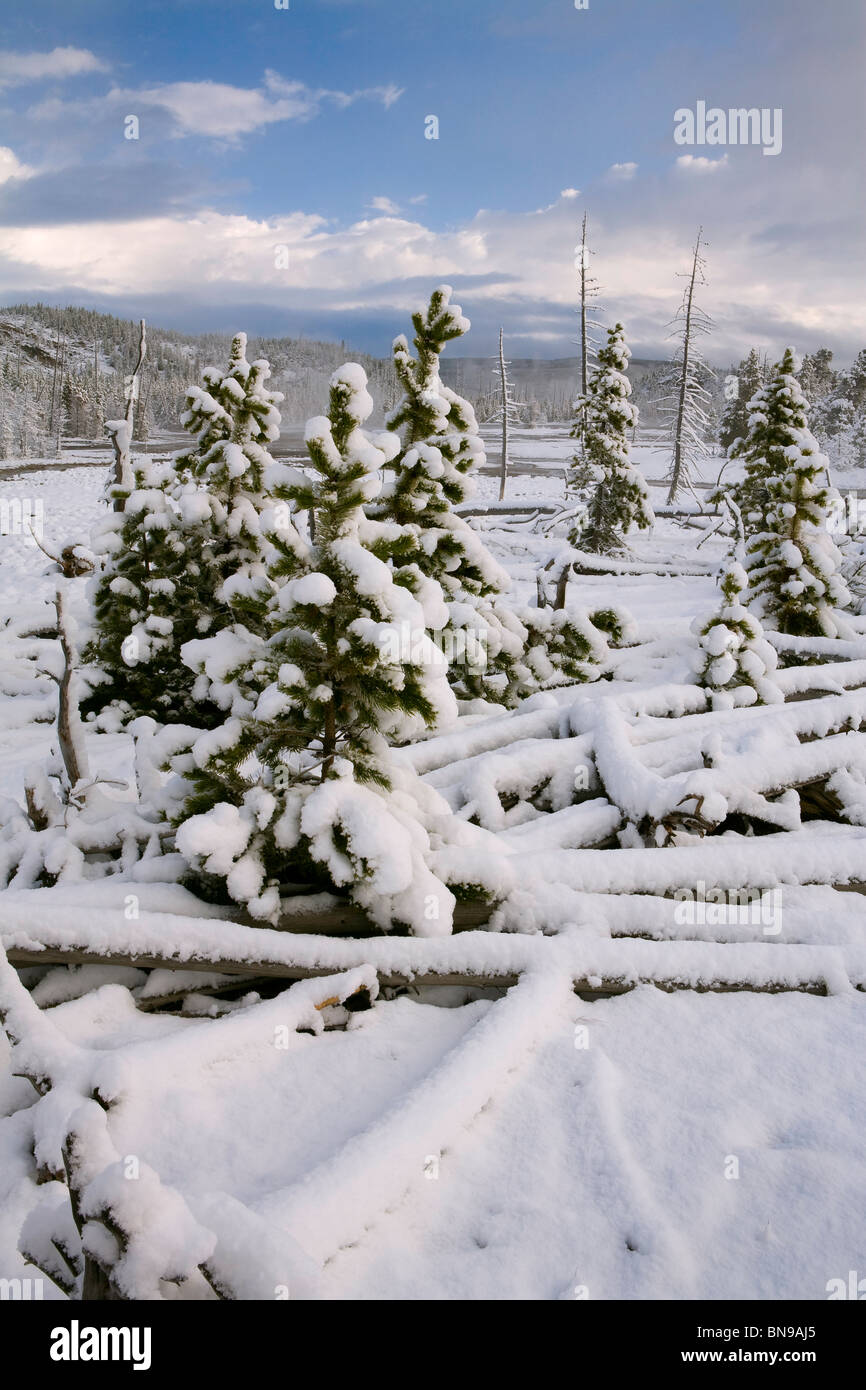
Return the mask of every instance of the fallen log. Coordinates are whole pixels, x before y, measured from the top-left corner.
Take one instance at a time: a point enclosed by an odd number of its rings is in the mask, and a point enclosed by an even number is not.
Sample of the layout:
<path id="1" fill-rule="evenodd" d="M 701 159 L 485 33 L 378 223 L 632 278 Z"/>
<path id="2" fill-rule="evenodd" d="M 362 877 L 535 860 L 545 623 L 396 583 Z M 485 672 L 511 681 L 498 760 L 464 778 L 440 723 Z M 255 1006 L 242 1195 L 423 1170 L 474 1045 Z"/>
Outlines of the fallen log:
<path id="1" fill-rule="evenodd" d="M 86 947 L 9 947 L 6 952 L 9 963 L 17 967 L 36 964 L 128 966 L 132 964 L 141 969 L 200 971 L 211 973 L 216 969 L 223 973 L 255 978 L 296 980 L 320 977 L 335 973 L 331 965 L 313 966 L 300 963 L 261 960 L 247 961 L 221 957 L 217 960 L 179 959 L 150 952 L 91 950 Z M 512 971 L 475 973 L 426 971 L 418 973 L 384 969 L 377 972 L 381 986 L 397 988 L 412 985 L 459 985 L 509 988 L 517 983 L 519 975 Z"/>
<path id="2" fill-rule="evenodd" d="M 336 936 L 346 935 L 357 937 L 383 935 L 381 930 L 362 909 L 351 903 L 340 904 L 305 911 L 302 898 L 286 900 L 281 915 L 272 928 L 282 932 Z M 465 931 L 485 924 L 494 910 L 492 905 L 479 902 L 457 903 L 454 912 L 454 931 Z M 255 927 L 272 926 L 239 911 L 233 915 L 233 920 Z"/>
<path id="3" fill-rule="evenodd" d="M 711 577 L 714 572 L 710 565 L 679 565 L 675 562 L 646 562 L 635 559 L 620 559 L 593 554 L 586 552 L 574 551 L 570 562 L 573 573 L 580 575 L 683 577 Z"/>
<path id="4" fill-rule="evenodd" d="M 212 972 L 215 966 L 223 973 L 255 978 L 296 980 L 322 977 L 334 973 L 334 966 L 282 961 L 244 961 L 221 958 L 217 961 L 173 959 L 170 955 L 142 954 L 132 951 L 92 951 L 85 948 L 60 948 L 10 947 L 6 954 L 10 964 L 17 966 L 39 964 L 97 964 L 168 970 L 197 970 Z M 760 981 L 738 978 L 693 981 L 682 977 L 647 974 L 614 976 L 575 975 L 572 983 L 576 994 L 593 998 L 626 994 L 641 984 L 650 984 L 667 993 L 688 989 L 698 993 L 754 992 L 765 993 L 799 992 L 823 996 L 829 993 L 826 980 L 814 977 L 768 979 Z M 482 971 L 465 971 L 422 969 L 417 972 L 376 966 L 380 988 L 447 986 L 509 989 L 517 984 L 523 972 L 506 968 L 487 967 Z M 148 1007 L 156 1007 L 153 1001 L 148 1001 Z"/>

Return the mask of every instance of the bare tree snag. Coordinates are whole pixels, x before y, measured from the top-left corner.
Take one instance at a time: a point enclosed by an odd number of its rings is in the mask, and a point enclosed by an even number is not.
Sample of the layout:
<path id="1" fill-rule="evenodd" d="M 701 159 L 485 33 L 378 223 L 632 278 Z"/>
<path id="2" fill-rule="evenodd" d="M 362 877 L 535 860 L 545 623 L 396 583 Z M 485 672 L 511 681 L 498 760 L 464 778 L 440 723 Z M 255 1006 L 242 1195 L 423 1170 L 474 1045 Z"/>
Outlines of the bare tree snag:
<path id="1" fill-rule="evenodd" d="M 78 659 L 71 621 L 67 610 L 65 586 L 61 580 L 57 587 L 55 601 L 59 636 L 64 664 L 58 684 L 58 705 L 57 728 L 59 746 L 71 792 L 89 776 L 89 771 L 77 699 L 74 688 Z"/>
<path id="2" fill-rule="evenodd" d="M 131 490 L 133 482 L 131 459 L 131 452 L 135 407 L 138 396 L 140 375 L 146 354 L 146 322 L 142 318 L 140 325 L 139 355 L 133 374 L 126 380 L 126 411 L 123 419 L 106 421 L 106 429 L 115 454 L 114 479 L 115 487 L 122 493 L 127 493 Z M 124 496 L 114 496 L 114 511 L 122 511 L 124 507 Z"/>
<path id="3" fill-rule="evenodd" d="M 571 568 L 570 563 L 566 562 L 563 566 L 557 578 L 556 587 L 555 598 L 553 606 L 555 610 L 561 610 L 565 608 L 567 586 Z"/>
<path id="4" fill-rule="evenodd" d="M 585 397 L 587 392 L 588 370 L 587 329 L 587 270 L 588 254 L 586 237 L 587 227 L 587 215 L 585 211 L 582 220 L 581 239 L 579 256 L 580 262 L 580 320 L 581 342 L 580 388 L 581 396 Z"/>
<path id="5" fill-rule="evenodd" d="M 500 476 L 499 499 L 504 500 L 507 480 L 508 456 L 509 393 L 503 345 L 503 330 L 500 326 L 499 341 L 499 365 L 502 401 Z"/>
<path id="6" fill-rule="evenodd" d="M 689 458 L 705 452 L 701 433 L 707 421 L 703 405 L 710 397 L 699 381 L 701 371 L 712 373 L 696 349 L 694 339 L 697 334 L 710 332 L 712 321 L 695 303 L 695 289 L 698 284 L 705 284 L 705 262 L 700 253 L 703 227 L 699 227 L 694 247 L 691 270 L 687 275 L 688 283 L 675 322 L 682 324 L 679 329 L 680 343 L 676 400 L 672 423 L 673 454 L 669 476 L 668 506 L 672 504 L 681 486 L 689 482 Z"/>

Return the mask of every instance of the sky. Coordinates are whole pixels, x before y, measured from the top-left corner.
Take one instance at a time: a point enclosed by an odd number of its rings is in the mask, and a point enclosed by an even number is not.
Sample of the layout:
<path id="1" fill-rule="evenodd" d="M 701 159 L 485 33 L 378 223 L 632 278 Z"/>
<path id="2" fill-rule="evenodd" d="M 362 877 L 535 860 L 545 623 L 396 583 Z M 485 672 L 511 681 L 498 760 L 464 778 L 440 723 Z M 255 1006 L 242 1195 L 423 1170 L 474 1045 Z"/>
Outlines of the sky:
<path id="1" fill-rule="evenodd" d="M 776 355 L 789 342 L 803 352 L 824 343 L 846 362 L 866 343 L 866 240 L 863 235 L 866 6 L 858 0 L 593 0 L 580 9 L 573 0 L 287 0 L 156 0 L 44 0 L 6 11 L 0 41 L 0 300 L 82 304 L 190 332 L 212 330 L 330 338 L 381 357 L 435 284 L 449 282 L 474 328 L 449 353 L 492 354 L 502 324 L 510 357 L 570 357 L 577 337 L 575 247 L 585 211 L 603 322 L 622 321 L 635 356 L 664 357 L 697 230 L 702 225 L 707 274 L 699 302 L 716 322 L 705 353 L 722 366 L 754 346 Z M 762 143 L 677 143 L 678 111 L 695 111 L 765 109 L 778 153 L 765 155 Z"/>

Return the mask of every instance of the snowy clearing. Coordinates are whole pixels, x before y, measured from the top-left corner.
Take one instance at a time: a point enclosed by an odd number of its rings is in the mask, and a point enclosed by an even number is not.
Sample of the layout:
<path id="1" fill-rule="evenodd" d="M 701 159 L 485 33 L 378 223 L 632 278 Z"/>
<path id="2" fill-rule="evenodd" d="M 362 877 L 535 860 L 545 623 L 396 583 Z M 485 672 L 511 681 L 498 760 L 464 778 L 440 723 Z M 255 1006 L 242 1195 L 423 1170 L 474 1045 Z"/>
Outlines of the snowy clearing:
<path id="1" fill-rule="evenodd" d="M 823 1298 L 828 1279 L 866 1264 L 862 1149 L 866 1088 L 858 1062 L 866 1039 L 866 735 L 866 618 L 831 664 L 780 669 L 785 704 L 712 712 L 692 678 L 693 618 L 712 611 L 723 542 L 664 519 L 633 543 L 634 568 L 697 567 L 697 574 L 611 572 L 572 577 L 568 604 L 628 609 L 638 638 L 613 652 L 605 681 L 534 694 L 510 711 L 478 702 L 452 729 L 414 743 L 399 755 L 445 802 L 461 833 L 432 846 L 429 863 L 451 883 L 465 876 L 489 889 L 488 926 L 437 939 L 310 934 L 286 916 L 279 932 L 199 901 L 176 882 L 178 856 L 140 859 L 118 878 L 5 891 L 0 936 L 42 1009 L 39 1029 L 7 975 L 0 992 L 14 1033 L 21 1010 L 27 1075 L 52 1078 L 40 1099 L 21 1075 L 2 1077 L 0 1268 L 32 1275 L 18 1249 L 71 1271 L 59 1137 L 70 1124 L 104 1149 L 103 1202 L 138 1201 L 119 1279 L 132 1297 L 276 1296 L 340 1299 Z M 45 558 L 28 537 L 4 535 L 0 552 L 0 796 L 23 800 L 25 776 L 55 746 L 55 686 L 38 668 L 56 647 Z M 44 501 L 44 546 L 87 534 L 99 510 L 100 468 L 27 473 L 26 489 Z M 491 516 L 478 530 L 527 603 L 539 569 L 563 542 Z M 561 503 L 568 441 L 545 430 L 519 440 L 514 455 L 534 468 L 511 479 L 508 498 Z M 121 732 L 86 736 L 92 772 L 116 780 L 118 803 L 132 795 L 133 739 Z M 621 832 L 645 820 L 667 829 L 667 848 L 647 848 Z M 34 966 L 41 952 L 74 948 L 84 953 L 78 966 Z M 745 886 L 760 893 L 759 911 L 712 898 Z M 348 1013 L 342 1000 L 366 988 L 371 1008 Z M 147 1183 L 122 1186 L 130 1155 Z M 0 495 L 20 495 L 24 477 L 0 480 Z M 245 967 L 252 987 L 222 1000 Z M 649 477 L 661 476 L 647 451 L 633 455 Z M 494 480 L 482 475 L 478 501 L 494 497 Z M 830 795 L 847 823 L 825 816 Z M 48 1181 L 34 1185 L 31 1153 Z"/>

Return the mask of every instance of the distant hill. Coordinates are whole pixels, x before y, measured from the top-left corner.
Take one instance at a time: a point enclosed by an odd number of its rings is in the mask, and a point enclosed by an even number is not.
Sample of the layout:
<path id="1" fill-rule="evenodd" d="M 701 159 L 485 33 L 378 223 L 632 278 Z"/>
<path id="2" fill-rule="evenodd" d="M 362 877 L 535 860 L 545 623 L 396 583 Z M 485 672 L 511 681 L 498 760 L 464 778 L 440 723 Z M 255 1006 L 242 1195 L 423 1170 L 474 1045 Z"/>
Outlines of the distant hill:
<path id="1" fill-rule="evenodd" d="M 103 421 L 123 412 L 123 378 L 132 370 L 138 353 L 138 323 L 83 308 L 20 304 L 0 309 L 0 458 L 54 453 L 58 438 L 103 438 Z M 268 358 L 272 368 L 271 386 L 285 395 L 281 410 L 285 424 L 298 424 L 326 409 L 330 374 L 349 357 L 365 367 L 377 410 L 372 423 L 380 424 L 400 393 L 389 357 L 377 358 L 347 349 L 345 344 L 301 338 L 250 337 L 248 356 Z M 185 334 L 148 324 L 148 348 L 136 421 L 136 437 L 146 438 L 161 431 L 176 432 L 188 387 L 200 380 L 203 367 L 227 363 L 231 337 L 218 334 Z M 573 356 L 556 359 L 514 358 L 509 367 L 513 392 L 525 423 L 570 420 L 579 381 L 579 358 Z M 447 351 L 440 362 L 443 381 L 471 401 L 482 423 L 496 415 L 498 384 L 494 358 L 450 356 Z M 644 425 L 655 424 L 664 363 L 632 357 L 629 372 Z"/>
<path id="2" fill-rule="evenodd" d="M 123 412 L 123 378 L 134 369 L 138 350 L 139 326 L 136 322 L 76 307 L 61 309 L 41 304 L 0 307 L 0 458 L 52 454 L 58 437 L 103 438 L 103 421 Z M 176 431 L 188 387 L 199 381 L 204 366 L 227 364 L 231 340 L 230 335 L 180 333 L 147 324 L 148 346 L 136 423 L 138 438 L 160 430 Z M 285 394 L 281 410 L 286 423 L 303 421 L 325 408 L 330 374 L 348 358 L 345 344 L 293 338 L 268 339 L 249 337 L 248 357 L 267 357 L 272 367 L 271 387 Z M 375 399 L 394 395 L 391 362 L 352 353 L 368 373 Z"/>
<path id="3" fill-rule="evenodd" d="M 514 386 L 533 393 L 536 398 L 551 397 L 558 392 L 576 393 L 579 388 L 580 360 L 577 356 L 553 359 L 509 358 L 509 376 Z M 495 381 L 498 368 L 494 359 L 489 357 L 449 357 L 444 355 L 441 362 L 441 377 L 449 386 L 466 394 L 483 395 Z M 629 365 L 629 374 L 633 381 L 638 381 L 663 364 L 656 360 L 632 358 Z"/>

